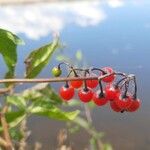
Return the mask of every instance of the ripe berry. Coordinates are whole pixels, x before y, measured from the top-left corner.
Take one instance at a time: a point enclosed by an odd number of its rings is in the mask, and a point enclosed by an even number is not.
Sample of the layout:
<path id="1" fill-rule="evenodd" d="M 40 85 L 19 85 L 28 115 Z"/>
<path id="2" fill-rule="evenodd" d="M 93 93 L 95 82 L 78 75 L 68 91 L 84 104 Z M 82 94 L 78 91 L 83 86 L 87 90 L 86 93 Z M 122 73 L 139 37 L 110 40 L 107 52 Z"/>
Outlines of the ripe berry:
<path id="1" fill-rule="evenodd" d="M 67 84 L 66 85 L 61 87 L 59 91 L 61 97 L 66 101 L 68 101 L 73 98 L 74 94 L 74 88 L 70 86 Z"/>
<path id="2" fill-rule="evenodd" d="M 138 99 L 132 99 L 132 102 L 130 106 L 127 110 L 127 111 L 132 112 L 133 112 L 139 109 L 139 108 L 141 104 L 140 100 Z"/>
<path id="3" fill-rule="evenodd" d="M 87 80 L 86 83 L 88 87 L 92 88 L 96 88 L 98 84 L 98 80 L 94 80 L 90 79 L 92 80 Z M 94 74 L 89 75 L 92 77 L 96 77 L 96 75 Z"/>
<path id="4" fill-rule="evenodd" d="M 59 77 L 60 76 L 62 72 L 60 68 L 56 67 L 55 66 L 52 70 L 52 75 L 56 77 Z"/>
<path id="5" fill-rule="evenodd" d="M 112 82 L 115 78 L 115 74 L 114 76 L 113 74 L 109 76 L 102 79 L 102 81 L 107 82 L 105 83 L 109 83 Z M 103 70 L 107 73 L 113 73 L 114 72 L 112 68 L 110 67 L 105 67 L 101 69 Z M 105 75 L 103 72 L 102 75 Z"/>
<path id="6" fill-rule="evenodd" d="M 123 110 L 119 107 L 118 106 L 114 101 L 111 101 L 110 104 L 112 110 L 116 112 L 121 112 Z"/>
<path id="7" fill-rule="evenodd" d="M 76 88 L 76 89 L 81 87 L 83 83 L 83 81 L 81 80 L 77 80 L 75 81 L 71 81 L 70 83 L 72 87 Z"/>
<path id="8" fill-rule="evenodd" d="M 94 103 L 99 106 L 105 105 L 108 101 L 107 97 L 106 99 L 104 92 L 102 95 L 101 91 L 96 91 L 98 92 L 94 93 L 93 98 Z"/>
<path id="9" fill-rule="evenodd" d="M 88 87 L 93 88 L 97 87 L 98 83 L 98 80 L 87 80 L 86 83 Z"/>
<path id="10" fill-rule="evenodd" d="M 105 88 L 106 98 L 111 101 L 113 101 L 117 96 L 120 92 L 120 89 L 118 88 L 116 88 L 111 85 L 107 85 Z"/>
<path id="11" fill-rule="evenodd" d="M 124 97 L 122 97 L 121 94 L 117 94 L 119 95 L 117 97 L 114 101 L 118 107 L 122 109 L 122 110 L 126 110 L 127 109 L 131 106 L 132 102 L 131 96 L 126 95 L 128 96 Z"/>
<path id="12" fill-rule="evenodd" d="M 93 91 L 89 88 L 85 89 L 81 89 L 78 91 L 78 95 L 81 101 L 86 103 L 87 102 L 91 101 L 91 100 L 93 96 Z"/>

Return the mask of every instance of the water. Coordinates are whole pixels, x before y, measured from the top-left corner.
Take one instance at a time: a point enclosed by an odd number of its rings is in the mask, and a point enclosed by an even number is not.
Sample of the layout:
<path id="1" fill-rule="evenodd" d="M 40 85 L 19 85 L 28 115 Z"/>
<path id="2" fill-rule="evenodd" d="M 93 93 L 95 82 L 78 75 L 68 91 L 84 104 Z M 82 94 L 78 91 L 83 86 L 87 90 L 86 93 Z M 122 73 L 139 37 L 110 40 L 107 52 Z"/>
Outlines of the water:
<path id="1" fill-rule="evenodd" d="M 95 108 L 93 114 L 94 126 L 99 130 L 106 133 L 105 140 L 111 143 L 115 150 L 142 150 L 150 150 L 150 113 L 149 109 L 150 105 L 149 98 L 149 92 L 150 86 L 149 82 L 150 70 L 149 68 L 150 46 L 149 38 L 150 40 L 150 2 L 146 0 L 141 1 L 139 0 L 127 1 L 115 0 L 109 1 L 97 1 L 91 2 L 85 1 L 81 2 L 75 1 L 77 2 L 48 3 L 19 6 L 6 6 L 0 7 L 0 26 L 15 32 L 26 41 L 26 45 L 23 47 L 19 47 L 18 50 L 19 59 L 17 67 L 18 69 L 17 76 L 22 78 L 24 65 L 22 60 L 27 56 L 31 49 L 34 49 L 48 42 L 52 39 L 51 34 L 55 32 L 59 32 L 62 41 L 66 43 L 67 47 L 64 53 L 72 57 L 74 56 L 77 50 L 81 49 L 86 60 L 90 65 L 99 67 L 106 66 L 112 66 L 116 70 L 136 74 L 138 82 L 138 95 L 142 101 L 142 106 L 139 112 L 127 114 L 120 114 L 112 112 L 108 106 L 101 108 Z M 29 126 L 33 133 L 29 140 L 31 144 L 37 140 L 42 142 L 44 146 L 43 149 L 55 149 L 56 143 L 56 135 L 59 129 L 65 125 L 61 122 L 56 122 L 41 118 L 33 118 L 29 120 Z M 71 137 L 73 142 L 72 144 L 75 149 L 82 150 L 87 144 L 86 135 L 84 131 L 83 131 L 78 135 Z M 50 75 L 46 68 L 44 69 L 40 76 L 47 77 Z M 57 61 L 53 58 L 50 65 L 47 67 L 52 67 Z M 3 73 L 6 67 L 2 67 L 1 70 Z M 1 57 L 0 59 L 2 64 L 4 65 Z M 83 137 L 81 141 L 79 137 Z M 2 78 L 3 74 L 0 75 Z"/>

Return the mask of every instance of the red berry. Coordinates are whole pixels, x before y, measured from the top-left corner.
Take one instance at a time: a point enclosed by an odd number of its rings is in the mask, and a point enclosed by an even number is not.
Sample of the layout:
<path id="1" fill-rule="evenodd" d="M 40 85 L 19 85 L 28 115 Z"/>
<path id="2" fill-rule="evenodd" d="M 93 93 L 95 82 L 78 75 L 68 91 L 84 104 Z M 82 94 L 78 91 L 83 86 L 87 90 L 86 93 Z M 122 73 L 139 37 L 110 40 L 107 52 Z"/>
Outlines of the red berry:
<path id="1" fill-rule="evenodd" d="M 115 99 L 120 92 L 120 89 L 118 88 L 116 88 L 111 85 L 107 85 L 105 88 L 106 98 L 111 101 Z"/>
<path id="2" fill-rule="evenodd" d="M 114 76 L 113 74 L 109 76 L 102 79 L 102 81 L 107 82 L 105 83 L 109 83 L 112 82 L 115 78 L 115 74 Z M 114 72 L 112 68 L 110 67 L 105 67 L 101 69 L 103 70 L 107 73 L 113 73 Z M 104 75 L 104 73 L 101 74 Z"/>
<path id="3" fill-rule="evenodd" d="M 61 97 L 66 101 L 68 101 L 73 98 L 74 94 L 74 88 L 70 86 L 66 85 L 67 86 L 62 86 L 59 91 Z"/>
<path id="4" fill-rule="evenodd" d="M 72 87 L 76 88 L 76 89 L 81 87 L 83 83 L 83 81 L 81 80 L 77 80 L 75 81 L 71 81 L 70 83 Z"/>
<path id="5" fill-rule="evenodd" d="M 98 83 L 98 80 L 87 80 L 86 83 L 88 87 L 93 88 L 97 87 Z"/>
<path id="6" fill-rule="evenodd" d="M 87 102 L 91 101 L 91 100 L 93 96 L 93 91 L 89 88 L 87 89 L 81 89 L 78 91 L 78 95 L 81 101 L 86 103 Z"/>
<path id="7" fill-rule="evenodd" d="M 132 99 L 132 102 L 130 106 L 127 110 L 127 111 L 132 112 L 133 112 L 139 109 L 139 108 L 141 104 L 140 100 L 138 99 Z"/>
<path id="8" fill-rule="evenodd" d="M 127 96 L 124 98 L 122 98 L 121 93 L 120 95 L 119 93 L 117 97 L 114 101 L 118 107 L 122 109 L 122 110 L 126 110 L 127 109 L 131 106 L 132 102 L 131 96 Z"/>
<path id="9" fill-rule="evenodd" d="M 96 105 L 100 106 L 105 105 L 108 101 L 108 100 L 105 96 L 105 94 L 101 94 L 101 91 L 96 91 L 98 92 L 94 93 L 93 97 L 93 101 L 94 101 Z"/>
<path id="10" fill-rule="evenodd" d="M 122 110 L 123 109 L 119 108 L 117 104 L 113 101 L 111 101 L 110 104 L 112 110 L 116 112 L 121 112 Z"/>
<path id="11" fill-rule="evenodd" d="M 92 80 L 87 80 L 86 83 L 88 87 L 92 88 L 96 88 L 98 84 L 98 80 L 94 80 L 90 79 Z M 88 77 L 92 76 L 90 77 L 96 77 L 96 75 L 95 74 L 92 74 Z"/>

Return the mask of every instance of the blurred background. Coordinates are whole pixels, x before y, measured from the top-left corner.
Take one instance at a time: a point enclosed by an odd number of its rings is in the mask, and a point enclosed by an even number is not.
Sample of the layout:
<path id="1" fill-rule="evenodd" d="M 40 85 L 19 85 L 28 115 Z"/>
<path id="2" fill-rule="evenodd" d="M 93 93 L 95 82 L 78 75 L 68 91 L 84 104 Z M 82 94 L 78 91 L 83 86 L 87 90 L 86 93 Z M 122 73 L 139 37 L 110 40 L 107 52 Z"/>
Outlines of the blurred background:
<path id="1" fill-rule="evenodd" d="M 146 0 L 96 0 L 83 1 L 73 0 L 64 1 L 44 0 L 0 0 L 0 28 L 3 28 L 12 31 L 25 40 L 26 45 L 18 48 L 18 52 L 17 77 L 23 77 L 24 66 L 23 61 L 31 50 L 35 49 L 42 45 L 52 41 L 52 34 L 56 33 L 60 35 L 60 39 L 65 45 L 65 49 L 61 53 L 73 60 L 77 52 L 81 52 L 84 65 L 101 67 L 106 66 L 111 66 L 116 70 L 129 73 L 133 73 L 137 76 L 138 84 L 138 95 L 142 102 L 142 107 L 138 112 L 132 113 L 127 113 L 119 114 L 112 111 L 108 105 L 101 108 L 95 107 L 92 113 L 93 122 L 96 129 L 105 133 L 104 141 L 110 142 L 115 150 L 150 150 L 150 108 L 149 93 L 150 85 L 149 81 L 150 73 L 149 65 L 150 61 L 150 1 Z M 32 131 L 32 136 L 28 139 L 31 146 L 36 141 L 40 141 L 43 145 L 43 150 L 55 150 L 57 144 L 56 142 L 59 129 L 65 127 L 64 122 L 53 121 L 43 118 L 32 117 L 28 122 L 29 129 Z M 70 136 L 70 140 L 75 150 L 83 150 L 87 144 L 87 133 L 81 130 L 80 133 Z M 57 64 L 60 57 L 60 52 L 56 53 L 48 67 L 44 69 L 40 75 L 42 77 L 50 77 L 50 68 Z M 0 56 L 1 72 L 0 77 L 3 77 L 6 67 Z"/>

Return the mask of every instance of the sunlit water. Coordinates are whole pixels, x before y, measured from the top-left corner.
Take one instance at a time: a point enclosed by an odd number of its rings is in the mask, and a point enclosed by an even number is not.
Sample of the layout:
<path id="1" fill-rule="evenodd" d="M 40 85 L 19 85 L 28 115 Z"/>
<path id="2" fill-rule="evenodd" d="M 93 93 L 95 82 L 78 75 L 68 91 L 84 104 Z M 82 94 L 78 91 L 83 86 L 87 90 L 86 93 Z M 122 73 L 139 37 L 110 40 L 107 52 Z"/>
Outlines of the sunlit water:
<path id="1" fill-rule="evenodd" d="M 89 2 L 83 1 L 85 2 L 54 3 L 19 6 L 6 6 L 0 7 L 0 27 L 8 29 L 16 33 L 25 40 L 26 45 L 18 48 L 18 55 L 17 76 L 22 77 L 24 68 L 23 59 L 27 56 L 31 49 L 34 49 L 52 40 L 51 34 L 55 33 L 59 33 L 62 41 L 66 43 L 67 47 L 64 53 L 70 57 L 74 56 L 77 50 L 82 50 L 84 57 L 90 65 L 99 67 L 106 66 L 111 66 L 117 70 L 129 73 L 133 73 L 136 74 L 138 82 L 138 95 L 142 101 L 142 107 L 137 113 L 128 113 L 120 114 L 112 112 L 108 106 L 101 108 L 95 108 L 93 112 L 93 119 L 95 127 L 106 134 L 105 139 L 112 144 L 115 150 L 150 150 L 150 114 L 149 109 L 150 105 L 149 98 L 150 96 L 149 92 L 150 86 L 149 82 L 150 72 L 149 64 L 150 50 L 150 4 L 147 0 L 143 1 L 134 0 L 132 1 L 124 1 L 118 0 L 106 1 L 108 0 L 100 2 L 99 1 Z M 65 125 L 61 122 L 50 121 L 49 119 L 38 118 L 29 120 L 29 128 L 33 131 L 32 136 L 28 139 L 31 144 L 35 141 L 41 141 L 43 144 L 43 150 L 54 150 L 57 144 L 56 137 L 57 131 Z M 71 137 L 73 147 L 78 150 L 83 150 L 83 147 L 87 146 L 87 141 L 85 133 L 82 132 L 78 135 Z M 44 69 L 40 76 L 48 77 L 50 73 L 49 69 Z M 53 58 L 48 68 L 52 67 L 57 61 Z M 2 67 L 0 76 L 2 77 L 6 68 Z M 1 64 L 5 66 L 1 59 Z"/>

